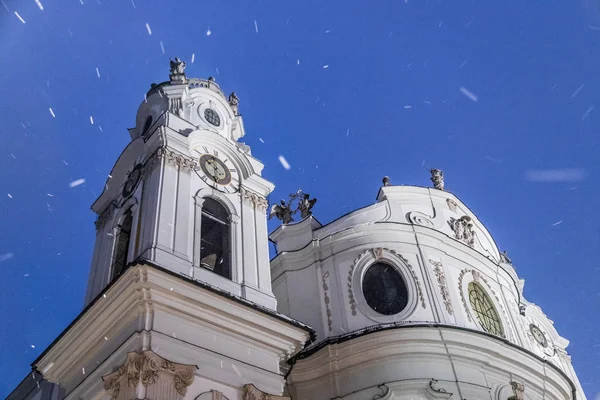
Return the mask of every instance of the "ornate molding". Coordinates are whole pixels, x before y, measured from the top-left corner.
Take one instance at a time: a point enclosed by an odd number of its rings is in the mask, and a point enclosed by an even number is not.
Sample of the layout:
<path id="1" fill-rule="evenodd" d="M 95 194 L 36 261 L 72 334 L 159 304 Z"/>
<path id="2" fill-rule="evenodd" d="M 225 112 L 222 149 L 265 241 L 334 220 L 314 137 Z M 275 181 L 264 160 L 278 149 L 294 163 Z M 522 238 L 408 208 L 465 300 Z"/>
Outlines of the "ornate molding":
<path id="1" fill-rule="evenodd" d="M 451 302 L 449 290 L 447 286 L 447 283 L 443 269 L 442 262 L 436 261 L 429 259 L 429 263 L 431 263 L 434 267 L 433 271 L 434 271 L 440 289 L 440 293 L 444 302 L 447 312 L 451 315 L 453 315 L 453 308 Z"/>
<path id="2" fill-rule="evenodd" d="M 262 210 L 266 210 L 268 206 L 268 201 L 262 196 L 254 192 L 241 187 L 240 192 L 243 200 L 247 202 L 252 204 L 253 206 Z"/>
<path id="3" fill-rule="evenodd" d="M 458 285 L 460 297 L 461 297 L 461 301 L 465 310 L 465 313 L 469 322 L 472 322 L 472 320 L 464 294 L 463 287 L 463 279 L 465 274 L 471 270 L 469 270 L 465 269 L 460 272 L 458 279 Z"/>
<path id="4" fill-rule="evenodd" d="M 181 396 L 186 395 L 187 387 L 191 385 L 194 379 L 194 372 L 197 368 L 197 366 L 174 363 L 159 356 L 150 349 L 141 353 L 129 352 L 126 361 L 116 372 L 103 376 L 104 386 L 111 400 L 121 399 L 119 397 L 122 387 L 128 387 L 132 388 L 137 387 L 140 382 L 145 387 L 150 387 L 156 384 L 160 378 L 172 381 L 173 386 L 176 392 Z"/>
<path id="5" fill-rule="evenodd" d="M 407 213 L 407 220 L 412 224 L 433 228 L 434 224 L 431 220 L 429 216 L 423 213 L 415 211 L 414 211 Z"/>
<path id="6" fill-rule="evenodd" d="M 355 316 L 357 315 L 357 310 L 356 312 L 357 306 L 356 299 L 354 295 L 352 284 L 352 279 L 354 271 L 356 267 L 362 258 L 366 256 L 371 250 L 366 250 L 361 253 L 354 259 L 349 271 L 347 282 L 348 290 L 349 301 L 352 315 Z"/>
<path id="7" fill-rule="evenodd" d="M 398 253 L 393 250 L 384 248 L 384 250 L 386 250 L 400 258 L 406 265 L 410 271 L 412 277 L 415 282 L 417 287 L 418 295 L 420 299 L 422 307 L 425 309 L 427 308 L 426 305 L 422 288 L 421 287 L 420 282 L 412 266 L 404 256 Z"/>
<path id="8" fill-rule="evenodd" d="M 252 384 L 246 384 L 243 388 L 244 392 L 243 396 L 243 400 L 290 400 L 290 398 L 288 397 L 273 395 L 265 393 L 258 389 Z"/>
<path id="9" fill-rule="evenodd" d="M 328 326 L 329 331 L 331 332 L 333 327 L 332 318 L 332 313 L 330 307 L 330 298 L 328 293 L 329 287 L 329 271 L 323 273 L 322 277 L 323 279 L 324 301 L 325 302 L 327 318 Z"/>

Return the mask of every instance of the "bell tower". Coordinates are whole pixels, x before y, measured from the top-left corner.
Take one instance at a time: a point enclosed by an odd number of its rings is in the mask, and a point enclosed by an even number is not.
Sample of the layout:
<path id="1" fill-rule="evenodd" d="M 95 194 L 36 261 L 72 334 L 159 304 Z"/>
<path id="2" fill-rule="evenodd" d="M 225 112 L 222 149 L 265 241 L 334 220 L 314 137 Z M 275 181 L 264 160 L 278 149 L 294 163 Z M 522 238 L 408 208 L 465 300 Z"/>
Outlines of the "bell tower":
<path id="1" fill-rule="evenodd" d="M 239 112 L 239 100 L 235 93 L 226 96 L 213 77 L 205 79 L 186 78 L 185 63 L 177 58 L 171 61 L 170 80 L 157 84 L 153 84 L 137 113 L 136 126 L 129 130 L 132 139 L 115 164 L 103 192 L 93 205 L 92 210 L 98 214 L 96 242 L 86 297 L 86 306 L 134 260 L 144 259 L 176 274 L 200 281 L 274 310 L 276 301 L 271 289 L 266 218 L 267 196 L 275 186 L 260 176 L 264 165 L 252 156 L 249 147 L 238 141 L 245 134 L 242 116 Z"/>
<path id="2" fill-rule="evenodd" d="M 91 208 L 98 214 L 95 245 L 84 309 L 81 313 L 32 365 L 37 376 L 59 388 L 66 398 L 104 400 L 281 399 L 286 384 L 285 363 L 316 337 L 310 327 L 276 312 L 276 300 L 272 294 L 266 220 L 267 196 L 275 186 L 260 176 L 264 164 L 252 157 L 249 147 L 238 141 L 245 133 L 236 93 L 226 96 L 212 77 L 206 80 L 186 78 L 184 61 L 171 60 L 170 80 L 159 84 L 153 84 L 137 113 L 136 126 L 129 130 L 131 141 L 115 163 L 102 193 Z"/>

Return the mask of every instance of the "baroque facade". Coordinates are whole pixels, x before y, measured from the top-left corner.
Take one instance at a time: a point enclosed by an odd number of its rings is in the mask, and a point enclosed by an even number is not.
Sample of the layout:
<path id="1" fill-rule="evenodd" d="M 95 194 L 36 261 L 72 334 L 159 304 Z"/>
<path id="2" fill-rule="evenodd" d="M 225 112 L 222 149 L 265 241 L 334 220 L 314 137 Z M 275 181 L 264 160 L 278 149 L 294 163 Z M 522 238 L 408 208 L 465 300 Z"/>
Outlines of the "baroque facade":
<path id="1" fill-rule="evenodd" d="M 240 140 L 245 132 L 237 94 L 226 96 L 214 79 L 191 79 L 185 75 L 185 62 L 172 59 L 170 80 L 151 87 L 138 111 L 135 128 L 130 129 L 131 141 L 117 160 L 103 192 L 91 208 L 97 214 L 95 246 L 83 312 L 33 363 L 33 371 L 8 399 L 184 400 L 476 399 L 586 399 L 565 349 L 569 342 L 561 337 L 539 307 L 523 298 L 523 285 L 505 252 L 501 253 L 484 225 L 454 194 L 445 191 L 442 170 L 431 170 L 434 188 L 391 185 L 386 177 L 375 204 L 350 213 L 324 226 L 310 212 L 317 200 L 302 192 L 269 208 L 266 198 L 275 186 L 261 176 L 263 165 Z M 283 223 L 268 236 L 266 216 L 279 218 Z M 276 256 L 269 261 L 268 240 L 277 244 Z"/>

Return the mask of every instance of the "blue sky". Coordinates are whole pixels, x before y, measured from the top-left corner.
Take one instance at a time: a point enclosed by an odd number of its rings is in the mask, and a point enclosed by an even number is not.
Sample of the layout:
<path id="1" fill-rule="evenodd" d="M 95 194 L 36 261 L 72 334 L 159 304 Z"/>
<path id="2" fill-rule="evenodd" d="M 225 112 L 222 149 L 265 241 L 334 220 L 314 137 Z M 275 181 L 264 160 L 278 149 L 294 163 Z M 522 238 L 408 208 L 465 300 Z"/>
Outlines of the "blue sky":
<path id="1" fill-rule="evenodd" d="M 0 397 L 5 396 L 28 373 L 31 363 L 81 310 L 95 234 L 93 213 L 88 209 L 101 190 L 115 160 L 127 144 L 137 109 L 151 83 L 168 80 L 168 58 L 178 56 L 187 61 L 188 76 L 215 77 L 226 92 L 237 91 L 248 135 L 243 139 L 266 165 L 264 176 L 276 184 L 274 201 L 300 188 L 320 199 L 313 212 L 324 223 L 352 210 L 373 203 L 383 175 L 390 175 L 393 184 L 429 186 L 427 166 L 444 169 L 447 189 L 458 195 L 486 225 L 502 249 L 507 249 L 525 285 L 525 297 L 541 306 L 563 336 L 571 340 L 568 350 L 589 399 L 600 393 L 600 270 L 596 254 L 600 246 L 597 211 L 600 110 L 600 6 L 594 1 L 523 1 L 493 2 L 308 0 L 293 2 L 262 1 L 54 0 L 30 0 L 0 0 L 0 211 L 0 319 Z M 283 154 L 292 168 L 286 171 L 277 159 Z M 69 183 L 82 178 L 86 183 L 70 188 Z M 558 173 L 535 171 L 568 170 Z"/>

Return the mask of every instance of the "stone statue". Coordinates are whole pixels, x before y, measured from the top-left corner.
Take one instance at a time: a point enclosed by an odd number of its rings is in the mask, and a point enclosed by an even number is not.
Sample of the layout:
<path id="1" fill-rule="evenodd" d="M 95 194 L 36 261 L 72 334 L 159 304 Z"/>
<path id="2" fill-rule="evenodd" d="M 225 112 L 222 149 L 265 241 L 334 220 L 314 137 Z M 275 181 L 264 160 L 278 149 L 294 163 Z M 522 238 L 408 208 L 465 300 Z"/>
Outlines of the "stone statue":
<path id="1" fill-rule="evenodd" d="M 234 115 L 238 116 L 239 114 L 239 99 L 234 91 L 229 96 L 228 101 L 234 113 Z"/>
<path id="2" fill-rule="evenodd" d="M 434 169 L 429 169 L 429 170 L 431 174 L 431 181 L 433 182 L 434 188 L 440 190 L 444 191 L 444 179 L 443 172 L 442 170 L 433 168 Z"/>
<path id="3" fill-rule="evenodd" d="M 500 253 L 500 261 L 504 263 L 506 263 L 512 265 L 512 262 L 510 258 L 508 257 L 507 252 L 506 250 Z"/>
<path id="4" fill-rule="evenodd" d="M 299 210 L 301 212 L 301 216 L 303 219 L 311 215 L 312 215 L 311 209 L 312 209 L 314 205 L 317 201 L 317 199 L 315 198 L 311 200 L 309 199 L 310 195 L 306 193 L 303 193 L 303 195 L 301 199 L 298 204 L 297 211 Z"/>
<path id="5" fill-rule="evenodd" d="M 289 194 L 289 199 L 287 203 L 282 199 L 279 204 L 274 204 L 271 208 L 269 218 L 270 219 L 274 216 L 285 224 L 287 224 L 293 221 L 292 215 L 300 211 L 302 219 L 304 219 L 312 215 L 311 210 L 317 201 L 317 198 L 311 199 L 309 193 L 303 193 L 300 189 L 296 193 Z M 296 207 L 293 210 L 292 203 L 297 201 Z"/>
<path id="6" fill-rule="evenodd" d="M 524 393 L 525 387 L 524 389 L 524 384 L 519 382 L 513 381 L 511 381 L 510 384 L 514 395 L 509 397 L 507 400 L 524 400 Z"/>
<path id="7" fill-rule="evenodd" d="M 282 220 L 283 224 L 287 224 L 293 221 L 291 208 L 290 205 L 290 201 L 286 204 L 285 200 L 281 200 L 279 204 L 274 204 L 271 208 L 269 218 L 270 220 L 274 215 L 278 220 Z"/>
<path id="8" fill-rule="evenodd" d="M 178 58 L 177 56 L 174 60 L 170 59 L 170 71 L 171 75 L 175 76 L 176 75 L 184 75 L 185 73 L 184 71 L 186 67 L 186 63 Z"/>

